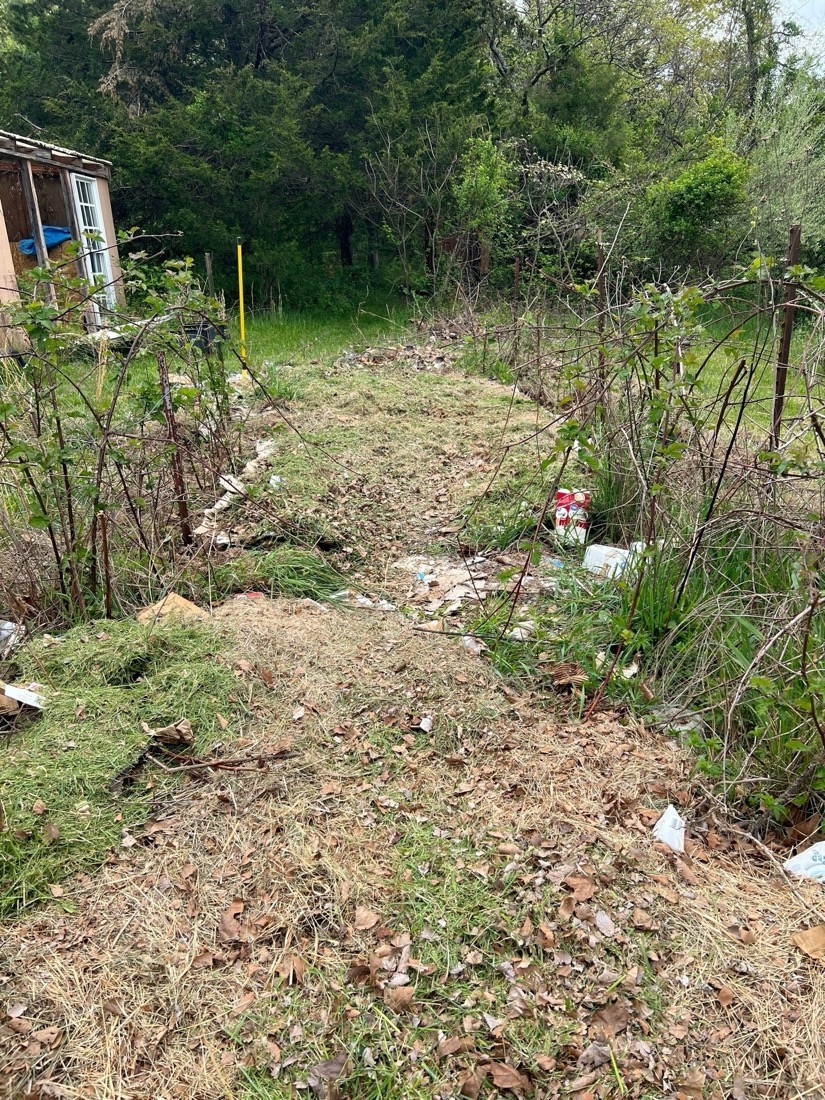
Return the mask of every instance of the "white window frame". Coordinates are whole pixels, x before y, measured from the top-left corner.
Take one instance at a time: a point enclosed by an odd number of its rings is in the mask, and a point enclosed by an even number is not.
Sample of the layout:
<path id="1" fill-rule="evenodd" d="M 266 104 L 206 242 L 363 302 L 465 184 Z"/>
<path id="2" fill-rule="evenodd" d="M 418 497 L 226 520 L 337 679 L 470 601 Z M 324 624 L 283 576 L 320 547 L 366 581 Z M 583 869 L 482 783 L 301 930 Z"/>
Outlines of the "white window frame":
<path id="1" fill-rule="evenodd" d="M 79 257 L 85 277 L 91 286 L 100 286 L 100 293 L 96 295 L 95 320 L 100 323 L 98 303 L 112 308 L 117 304 L 109 249 L 112 245 L 107 239 L 100 198 L 98 181 L 96 177 L 72 173 L 72 192 L 78 229 L 80 234 L 82 250 Z M 93 210 L 96 226 L 91 226 L 83 207 Z M 88 234 L 98 235 L 100 240 L 90 240 Z M 88 187 L 88 198 L 82 194 L 83 187 Z"/>

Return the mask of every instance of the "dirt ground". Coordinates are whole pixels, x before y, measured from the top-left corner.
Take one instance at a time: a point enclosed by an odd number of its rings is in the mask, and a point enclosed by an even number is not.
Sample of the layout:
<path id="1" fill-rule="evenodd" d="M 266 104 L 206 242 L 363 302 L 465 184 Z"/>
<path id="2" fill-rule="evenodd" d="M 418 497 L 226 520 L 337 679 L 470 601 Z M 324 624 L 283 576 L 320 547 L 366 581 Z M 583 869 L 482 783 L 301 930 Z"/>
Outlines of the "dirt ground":
<path id="1" fill-rule="evenodd" d="M 421 630 L 405 611 L 247 597 L 227 601 L 213 616 L 231 643 L 238 685 L 256 684 L 252 714 L 230 722 L 223 751 L 240 769 L 192 769 L 157 817 L 127 836 L 98 873 L 66 883 L 63 895 L 5 928 L 0 960 L 2 1086 L 7 1096 L 136 1100 L 316 1097 L 537 1097 L 809 1098 L 825 1095 L 825 964 L 800 952 L 790 937 L 824 920 L 821 886 L 790 882 L 767 850 L 716 815 L 683 747 L 620 715 L 602 714 L 582 725 L 542 695 L 515 691 L 457 637 Z M 541 420 L 535 406 L 494 382 L 463 377 L 428 351 L 420 366 L 411 356 L 347 362 L 317 371 L 289 415 L 310 444 L 289 441 L 281 464 L 291 508 L 315 508 L 361 546 L 361 581 L 402 603 L 412 579 L 392 562 L 431 550 L 518 438 L 530 437 Z M 689 819 L 687 851 L 679 857 L 654 841 L 650 828 L 670 801 Z"/>

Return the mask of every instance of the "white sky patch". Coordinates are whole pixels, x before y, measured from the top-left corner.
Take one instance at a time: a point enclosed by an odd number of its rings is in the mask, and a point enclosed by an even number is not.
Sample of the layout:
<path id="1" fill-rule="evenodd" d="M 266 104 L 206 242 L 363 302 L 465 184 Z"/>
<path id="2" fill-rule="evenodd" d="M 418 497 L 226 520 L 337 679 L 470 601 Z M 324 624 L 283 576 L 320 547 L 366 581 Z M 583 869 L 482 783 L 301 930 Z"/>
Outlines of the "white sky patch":
<path id="1" fill-rule="evenodd" d="M 806 31 L 819 31 L 825 29 L 825 0 L 780 0 L 779 11 L 781 18 L 789 19 L 798 23 Z"/>

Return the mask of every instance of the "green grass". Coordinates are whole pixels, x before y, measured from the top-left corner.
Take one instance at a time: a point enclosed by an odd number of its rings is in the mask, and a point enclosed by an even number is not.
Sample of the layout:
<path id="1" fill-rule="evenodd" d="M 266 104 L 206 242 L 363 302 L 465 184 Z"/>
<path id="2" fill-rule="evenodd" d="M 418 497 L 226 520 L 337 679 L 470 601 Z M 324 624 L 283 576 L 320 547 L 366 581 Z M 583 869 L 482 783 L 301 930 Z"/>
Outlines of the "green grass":
<path id="1" fill-rule="evenodd" d="M 246 552 L 231 560 L 212 566 L 207 577 L 195 584 L 199 595 L 212 601 L 219 601 L 235 593 L 253 591 L 266 592 L 272 597 L 280 595 L 296 598 L 328 599 L 346 587 L 346 579 L 316 552 L 289 546 L 282 546 L 266 553 Z"/>
<path id="2" fill-rule="evenodd" d="M 251 362 L 276 368 L 282 364 L 300 364 L 316 360 L 320 362 L 330 361 L 349 348 L 357 350 L 395 334 L 401 335 L 409 320 L 409 311 L 396 303 L 377 302 L 365 304 L 354 316 L 352 312 L 331 313 L 327 312 L 286 312 L 280 315 L 275 311 L 257 315 L 247 322 L 247 347 Z"/>
<path id="3" fill-rule="evenodd" d="M 650 1026 L 656 1027 L 666 1007 L 649 959 L 652 938 L 626 927 L 623 940 L 586 944 L 580 931 L 555 915 L 567 888 L 548 883 L 532 888 L 531 857 L 527 847 L 517 857 L 499 852 L 497 835 L 470 836 L 434 827 L 439 811 L 428 821 L 406 813 L 397 817 L 397 838 L 392 847 L 393 876 L 386 881 L 377 909 L 393 935 L 407 934 L 418 971 L 410 971 L 414 994 L 412 1011 L 396 1016 L 384 1005 L 380 991 L 346 978 L 339 960 L 322 965 L 303 990 L 277 993 L 282 1061 L 274 1078 L 265 1068 L 242 1069 L 235 1087 L 240 1100 L 288 1100 L 308 1077 L 313 1067 L 345 1051 L 348 1066 L 336 1083 L 338 1095 L 354 1100 L 382 1100 L 401 1096 L 415 1100 L 436 1095 L 458 1095 L 460 1074 L 479 1064 L 479 1057 L 508 1062 L 533 1076 L 539 1086 L 549 1078 L 536 1061 L 542 1054 L 560 1061 L 551 1078 L 555 1085 L 576 1069 L 570 1055 L 586 1014 L 575 1008 L 592 995 L 594 1006 L 604 1003 L 605 989 L 598 977 L 607 966 L 622 976 L 636 964 L 645 976 L 638 994 L 648 1005 Z M 556 950 L 591 963 L 570 980 L 559 978 Z M 440 1057 L 437 1051 L 440 1040 L 473 1034 L 473 1050 Z M 359 964 L 378 946 L 373 933 L 363 933 L 349 946 Z M 543 949 L 537 929 L 540 921 L 556 924 L 554 948 Z M 593 904 L 615 912 L 622 895 L 607 888 Z M 586 855 L 596 865 L 612 863 L 612 853 L 595 846 Z M 271 1031 L 272 1014 L 263 1013 L 247 1030 Z M 545 986 L 556 997 L 551 1008 L 530 996 Z M 299 1040 L 291 1039 L 287 1031 L 297 1018 L 303 1026 Z M 525 1012 L 513 1011 L 513 1004 L 523 995 Z M 488 1081 L 482 1095 L 496 1095 Z M 565 1007 L 557 997 L 565 992 L 570 998 Z M 383 932 L 384 950 L 393 941 Z"/>
<path id="4" fill-rule="evenodd" d="M 463 1035 L 465 1017 L 506 1016 L 510 984 L 499 965 L 526 953 L 518 932 L 533 904 L 525 902 L 519 870 L 506 867 L 502 856 L 493 856 L 489 880 L 469 869 L 480 857 L 468 839 L 434 835 L 433 827 L 400 817 L 399 838 L 393 849 L 394 879 L 388 883 L 381 914 L 393 931 L 410 933 L 413 956 L 433 972 L 413 974 L 415 1011 L 409 1015 L 395 1016 L 369 986 L 353 986 L 340 971 L 319 975 L 324 985 L 346 989 L 346 999 L 336 998 L 320 1024 L 307 1012 L 300 1048 L 300 1060 L 275 1081 L 268 1073 L 242 1070 L 239 1094 L 243 1100 L 285 1100 L 294 1095 L 295 1080 L 305 1080 L 310 1067 L 347 1050 L 350 1068 L 337 1082 L 340 1094 L 354 1100 L 387 1100 L 400 1096 L 414 1100 L 430 1098 L 440 1083 L 456 1079 L 461 1070 L 474 1064 L 479 1053 L 496 1054 L 499 1044 L 483 1023 L 475 1036 L 476 1051 L 446 1059 L 437 1057 L 439 1039 Z M 507 1021 L 508 1058 L 534 1069 L 536 1054 L 557 1054 L 573 1034 L 575 1021 L 534 1019 L 528 1016 Z M 556 902 L 556 887 L 546 887 L 546 906 Z M 544 966 L 543 952 L 536 948 L 535 965 Z M 357 1008 L 357 1015 L 343 1011 L 347 1007 Z M 535 911 L 544 911 L 540 901 Z"/>
<path id="5" fill-rule="evenodd" d="M 18 682 L 38 681 L 49 689 L 49 701 L 41 715 L 9 735 L 0 746 L 5 829 L 0 835 L 0 914 L 12 913 L 51 895 L 50 888 L 77 871 L 90 871 L 120 844 L 122 830 L 142 822 L 151 808 L 170 788 L 169 778 L 149 766 L 130 775 L 128 770 L 148 746 L 141 722 L 157 728 L 187 717 L 196 735 L 195 751 L 203 751 L 219 733 L 218 713 L 228 718 L 236 708 L 237 682 L 230 669 L 216 658 L 225 644 L 218 634 L 201 625 L 165 624 L 149 627 L 127 620 L 119 622 L 102 621 L 69 631 L 61 640 L 37 639 L 26 646 L 16 660 Z"/>
<path id="6" fill-rule="evenodd" d="M 461 541 L 472 550 L 481 554 L 507 549 L 534 531 L 554 476 L 550 470 L 542 471 L 534 456 L 518 454 L 517 458 L 521 465 L 515 467 L 512 462 L 498 477 L 488 491 L 465 509 L 463 526 L 460 533 Z M 548 514 L 551 525 L 553 520 L 552 508 Z"/>

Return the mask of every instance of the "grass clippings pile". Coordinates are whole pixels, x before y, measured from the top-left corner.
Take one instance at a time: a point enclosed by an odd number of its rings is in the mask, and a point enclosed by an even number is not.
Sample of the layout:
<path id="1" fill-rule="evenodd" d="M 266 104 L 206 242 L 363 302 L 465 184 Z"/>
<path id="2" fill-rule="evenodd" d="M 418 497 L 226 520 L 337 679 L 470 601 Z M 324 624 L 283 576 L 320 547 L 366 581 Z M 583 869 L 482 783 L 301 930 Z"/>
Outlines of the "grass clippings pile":
<path id="1" fill-rule="evenodd" d="M 455 639 L 417 632 L 398 615 L 326 609 L 312 601 L 232 600 L 216 612 L 217 625 L 238 635 L 231 673 L 245 696 L 253 686 L 251 724 L 230 750 L 250 759 L 244 772 L 189 771 L 129 848 L 118 847 L 96 878 L 68 881 L 63 897 L 8 927 L 2 951 L 2 1058 L 9 1092 L 33 1097 L 284 1098 L 305 1094 L 331 1098 L 520 1096 L 637 1097 L 815 1096 L 823 1088 L 824 1043 L 814 1015 L 825 996 L 825 971 L 791 945 L 790 934 L 817 920 L 812 906 L 818 887 L 790 886 L 752 843 L 701 819 L 693 824 L 686 854 L 678 859 L 654 844 L 649 827 L 669 800 L 689 814 L 698 799 L 685 753 L 668 741 L 606 715 L 583 727 L 556 725 L 539 697 L 515 694 Z M 275 747 L 289 755 L 265 770 L 255 762 Z"/>
<path id="2" fill-rule="evenodd" d="M 0 831 L 0 913 L 11 913 L 45 898 L 62 895 L 62 880 L 67 873 L 94 869 L 110 848 L 119 846 L 133 824 L 144 821 L 154 802 L 162 803 L 169 787 L 169 775 L 146 764 L 151 740 L 143 727 L 161 728 L 185 718 L 191 723 L 195 751 L 204 750 L 221 732 L 219 716 L 242 715 L 237 680 L 218 657 L 225 643 L 216 631 L 167 619 L 162 623 L 144 625 L 130 620 L 78 627 L 59 638 L 47 635 L 33 640 L 15 655 L 15 671 L 19 682 L 45 684 L 46 708 L 28 723 L 12 727 L 2 747 L 2 784 L 0 794 L 5 828 Z"/>

